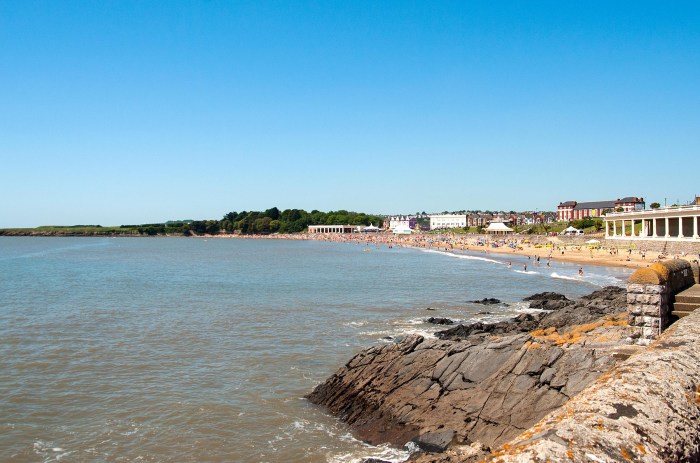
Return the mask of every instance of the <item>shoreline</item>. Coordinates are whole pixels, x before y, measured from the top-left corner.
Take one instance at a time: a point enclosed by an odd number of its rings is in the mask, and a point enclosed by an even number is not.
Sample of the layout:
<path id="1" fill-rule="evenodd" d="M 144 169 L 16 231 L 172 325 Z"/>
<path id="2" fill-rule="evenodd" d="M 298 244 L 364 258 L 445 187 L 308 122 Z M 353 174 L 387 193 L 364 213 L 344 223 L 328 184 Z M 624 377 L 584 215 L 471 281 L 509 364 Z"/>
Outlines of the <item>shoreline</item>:
<path id="1" fill-rule="evenodd" d="M 155 235 L 151 236 L 109 233 L 96 235 L 41 233 L 24 233 L 22 234 L 7 234 L 3 236 L 106 238 L 179 238 L 218 239 L 272 239 L 341 242 L 363 244 L 367 246 L 393 246 L 431 249 L 449 252 L 464 251 L 481 255 L 518 256 L 539 259 L 541 264 L 546 264 L 547 260 L 583 265 L 618 267 L 634 269 L 647 267 L 663 259 L 682 258 L 692 261 L 698 258 L 693 254 L 665 255 L 658 251 L 639 249 L 622 250 L 614 247 L 607 247 L 604 237 L 600 237 L 600 247 L 589 248 L 586 244 L 568 243 L 555 236 L 529 235 L 501 237 L 445 233 L 441 234 L 430 234 L 396 235 L 384 233 L 372 234 L 315 234 L 303 233 L 268 235 L 240 235 L 236 234 L 198 235 Z"/>
<path id="2" fill-rule="evenodd" d="M 276 239 L 339 242 L 363 244 L 367 246 L 395 246 L 439 250 L 448 252 L 465 251 L 481 255 L 517 256 L 528 257 L 535 260 L 539 257 L 541 265 L 546 265 L 547 260 L 583 265 L 630 268 L 644 268 L 660 260 L 661 253 L 654 251 L 635 250 L 625 252 L 603 246 L 593 249 L 580 245 L 564 243 L 556 237 L 539 236 L 503 239 L 499 240 L 492 239 L 486 240 L 480 237 L 451 234 L 435 235 L 431 234 L 411 235 L 386 235 L 308 234 L 265 235 L 211 235 L 191 236 L 197 238 L 228 239 Z"/>

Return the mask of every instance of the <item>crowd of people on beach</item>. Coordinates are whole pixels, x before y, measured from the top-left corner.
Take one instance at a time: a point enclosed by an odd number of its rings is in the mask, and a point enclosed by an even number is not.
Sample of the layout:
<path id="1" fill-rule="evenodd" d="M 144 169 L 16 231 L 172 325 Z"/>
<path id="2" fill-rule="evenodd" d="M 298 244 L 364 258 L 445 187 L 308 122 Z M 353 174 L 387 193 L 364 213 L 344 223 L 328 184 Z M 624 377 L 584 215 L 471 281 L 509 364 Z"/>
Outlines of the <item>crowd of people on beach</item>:
<path id="1" fill-rule="evenodd" d="M 387 248 L 402 247 L 427 248 L 450 252 L 469 251 L 473 252 L 523 255 L 535 259 L 535 263 L 539 265 L 540 259 L 546 259 L 546 266 L 550 266 L 553 260 L 590 264 L 635 267 L 647 266 L 656 261 L 671 258 L 688 258 L 688 253 L 682 253 L 670 256 L 663 253 L 642 248 L 618 247 L 601 243 L 589 244 L 562 240 L 557 237 L 541 235 L 513 236 L 478 235 L 446 232 L 438 233 L 417 233 L 405 235 L 382 232 L 374 233 L 307 233 L 260 235 L 247 235 L 243 238 L 264 239 L 310 240 L 355 243 L 362 245 L 368 250 L 373 247 L 386 246 Z"/>

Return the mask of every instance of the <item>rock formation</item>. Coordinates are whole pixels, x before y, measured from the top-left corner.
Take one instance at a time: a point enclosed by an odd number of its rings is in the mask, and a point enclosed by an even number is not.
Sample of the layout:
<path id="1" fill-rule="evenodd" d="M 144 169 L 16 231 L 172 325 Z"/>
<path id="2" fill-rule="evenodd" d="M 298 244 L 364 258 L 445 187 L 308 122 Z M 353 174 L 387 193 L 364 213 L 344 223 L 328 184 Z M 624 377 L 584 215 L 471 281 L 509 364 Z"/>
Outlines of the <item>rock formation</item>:
<path id="1" fill-rule="evenodd" d="M 556 307 L 555 311 L 521 315 L 511 322 L 487 324 L 460 325 L 437 334 L 438 340 L 412 335 L 396 343 L 372 347 L 361 352 L 308 396 L 312 402 L 323 406 L 353 427 L 360 438 L 373 443 L 387 442 L 400 446 L 412 440 L 427 453 L 415 454 L 411 461 L 470 461 L 492 448 L 510 440 L 562 405 L 629 354 L 621 345 L 628 333 L 625 290 L 609 286 L 574 303 L 561 295 L 538 295 L 531 303 L 539 306 Z"/>

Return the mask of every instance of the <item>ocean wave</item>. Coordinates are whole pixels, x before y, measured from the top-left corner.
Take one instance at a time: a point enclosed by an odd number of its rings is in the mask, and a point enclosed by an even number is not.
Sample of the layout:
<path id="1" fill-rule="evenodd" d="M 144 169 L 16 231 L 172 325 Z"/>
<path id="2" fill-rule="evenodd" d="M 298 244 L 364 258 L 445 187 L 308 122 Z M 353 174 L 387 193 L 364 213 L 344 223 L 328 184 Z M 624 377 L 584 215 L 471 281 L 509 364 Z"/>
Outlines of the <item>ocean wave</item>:
<path id="1" fill-rule="evenodd" d="M 566 280 L 573 281 L 582 281 L 581 277 L 564 275 L 558 274 L 557 272 L 553 272 L 549 275 L 553 278 Z"/>
<path id="2" fill-rule="evenodd" d="M 503 265 L 504 262 L 492 259 L 481 257 L 463 254 L 457 254 L 449 252 L 444 251 L 440 251 L 429 249 L 419 249 L 423 252 L 444 255 L 450 257 L 461 259 L 470 260 L 475 260 L 488 262 Z"/>
<path id="3" fill-rule="evenodd" d="M 570 275 L 560 274 L 556 272 L 553 272 L 549 275 L 553 278 L 584 283 L 589 285 L 601 287 L 610 286 L 621 286 L 625 283 L 620 279 L 614 276 L 601 274 L 592 272 L 584 272 L 584 275 Z"/>
<path id="4" fill-rule="evenodd" d="M 537 272 L 530 270 L 531 271 L 519 270 L 514 270 L 514 272 L 524 274 L 535 275 L 539 275 L 540 273 L 541 272 Z"/>
<path id="5" fill-rule="evenodd" d="M 366 321 L 353 321 L 349 322 L 343 323 L 343 326 L 347 326 L 360 327 L 367 325 L 369 323 Z"/>
<path id="6" fill-rule="evenodd" d="M 609 275 L 604 275 L 591 273 L 584 277 L 584 281 L 593 285 L 602 287 L 609 286 L 624 286 L 625 282 L 619 278 Z"/>
<path id="7" fill-rule="evenodd" d="M 312 420 L 297 418 L 288 427 L 281 429 L 281 434 L 276 436 L 267 443 L 274 450 L 285 441 L 298 438 L 300 434 L 319 434 L 327 436 L 355 447 L 352 451 L 343 450 L 329 451 L 326 455 L 326 461 L 330 463 L 358 463 L 368 458 L 375 458 L 390 462 L 399 463 L 404 461 L 416 450 L 412 445 L 400 450 L 387 445 L 371 445 L 356 438 L 350 433 L 335 425 L 329 425 Z"/>
<path id="8" fill-rule="evenodd" d="M 363 448 L 350 453 L 346 453 L 335 455 L 329 455 L 327 459 L 328 463 L 359 463 L 369 458 L 373 458 L 392 463 L 401 463 L 408 459 L 411 454 L 417 450 L 416 445 L 408 445 L 403 449 L 392 448 L 388 445 L 373 446 L 364 442 L 359 441 L 350 434 L 345 434 L 340 438 L 349 442 L 362 444 Z"/>

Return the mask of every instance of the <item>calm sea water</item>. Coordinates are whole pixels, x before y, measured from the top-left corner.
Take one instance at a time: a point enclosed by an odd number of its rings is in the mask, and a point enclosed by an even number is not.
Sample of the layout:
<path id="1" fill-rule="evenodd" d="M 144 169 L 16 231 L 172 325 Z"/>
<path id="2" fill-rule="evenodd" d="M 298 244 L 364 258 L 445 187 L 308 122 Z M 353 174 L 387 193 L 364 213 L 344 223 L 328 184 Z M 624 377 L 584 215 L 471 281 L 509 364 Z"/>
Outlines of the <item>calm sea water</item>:
<path id="1" fill-rule="evenodd" d="M 586 266 L 583 279 L 577 276 L 578 266 L 555 263 L 551 269 L 528 262 L 529 273 L 522 273 L 523 259 L 486 254 L 456 255 L 403 248 L 369 247 L 355 244 L 299 241 L 155 238 L 1 238 L 0 246 L 0 462 L 351 462 L 370 455 L 398 461 L 407 455 L 400 449 L 368 446 L 354 439 L 348 428 L 302 398 L 307 393 L 363 347 L 413 332 L 429 335 L 436 329 L 422 321 L 429 316 L 444 316 L 459 320 L 502 319 L 524 309 L 523 296 L 546 290 L 578 296 L 608 284 L 621 284 L 629 271 Z M 485 307 L 466 301 L 493 296 L 511 304 Z"/>

